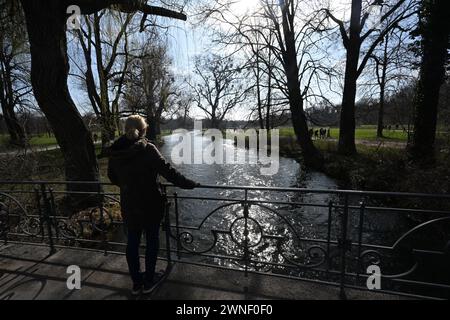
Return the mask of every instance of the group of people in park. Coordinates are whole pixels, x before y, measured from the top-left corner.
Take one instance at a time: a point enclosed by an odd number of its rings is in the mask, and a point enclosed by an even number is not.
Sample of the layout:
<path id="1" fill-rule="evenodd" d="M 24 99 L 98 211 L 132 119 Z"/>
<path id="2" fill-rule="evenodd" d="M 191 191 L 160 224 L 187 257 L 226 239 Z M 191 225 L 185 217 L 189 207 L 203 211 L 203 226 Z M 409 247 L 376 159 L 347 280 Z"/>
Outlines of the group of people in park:
<path id="1" fill-rule="evenodd" d="M 325 128 L 315 129 L 311 128 L 309 131 L 310 138 L 313 139 L 327 139 L 331 138 L 331 130 L 330 128 L 326 129 Z"/>

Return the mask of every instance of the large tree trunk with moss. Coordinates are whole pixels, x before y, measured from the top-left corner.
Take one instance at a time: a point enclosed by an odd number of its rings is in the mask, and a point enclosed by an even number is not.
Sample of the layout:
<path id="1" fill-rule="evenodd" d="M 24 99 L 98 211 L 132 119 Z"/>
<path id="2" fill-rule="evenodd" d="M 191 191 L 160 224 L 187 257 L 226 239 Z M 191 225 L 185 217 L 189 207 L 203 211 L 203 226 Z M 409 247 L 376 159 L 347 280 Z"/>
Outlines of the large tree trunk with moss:
<path id="1" fill-rule="evenodd" d="M 94 145 L 91 136 L 82 119 L 70 95 L 67 83 L 69 68 L 66 43 L 66 7 L 58 0 L 41 1 L 23 0 L 21 2 L 25 13 L 30 44 L 32 63 L 32 70 L 31 75 L 34 94 L 40 108 L 50 123 L 65 160 L 65 178 L 69 181 L 97 181 L 99 177 Z M 68 186 L 68 190 L 95 190 L 96 187 L 77 184 Z"/>
<path id="2" fill-rule="evenodd" d="M 424 0 L 422 7 L 422 19 L 421 24 L 422 46 L 422 62 L 420 72 L 420 78 L 417 86 L 415 100 L 415 117 L 414 124 L 415 128 L 411 145 L 409 147 L 409 153 L 413 160 L 417 162 L 432 160 L 434 159 L 439 96 L 441 85 L 443 84 L 445 72 L 445 65 L 448 58 L 449 36 L 450 6 L 448 0 Z"/>

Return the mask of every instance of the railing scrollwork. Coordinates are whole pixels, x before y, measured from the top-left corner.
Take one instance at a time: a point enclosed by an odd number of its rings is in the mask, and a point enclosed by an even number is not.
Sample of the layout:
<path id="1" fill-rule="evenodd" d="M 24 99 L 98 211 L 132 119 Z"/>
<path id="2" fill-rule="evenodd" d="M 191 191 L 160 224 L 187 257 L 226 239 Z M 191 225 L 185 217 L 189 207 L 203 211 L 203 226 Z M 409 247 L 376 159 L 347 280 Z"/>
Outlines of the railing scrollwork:
<path id="1" fill-rule="evenodd" d="M 174 263 L 190 263 L 242 270 L 245 276 L 252 272 L 334 283 L 341 288 L 341 298 L 345 298 L 346 288 L 352 286 L 364 288 L 369 266 L 379 266 L 382 271 L 382 280 L 388 291 L 401 292 L 423 296 L 432 296 L 435 292 L 441 297 L 450 297 L 450 278 L 437 283 L 424 276 L 424 261 L 435 261 L 429 267 L 450 265 L 450 210 L 444 210 L 450 202 L 450 196 L 328 190 L 314 190 L 287 188 L 201 186 L 209 191 L 208 196 L 196 196 L 186 191 L 179 193 L 170 185 L 163 185 L 166 202 L 160 252 L 165 255 L 169 270 Z M 101 201 L 96 205 L 69 213 L 64 207 L 62 199 L 72 194 L 63 188 L 69 182 L 0 182 L 0 242 L 24 242 L 48 245 L 52 254 L 60 247 L 67 247 L 120 253 L 124 251 L 126 234 L 120 216 L 119 193 L 106 191 L 99 187 L 97 192 L 86 192 L 86 196 L 97 196 Z M 412 208 L 383 205 L 380 197 L 398 198 L 435 199 L 440 208 Z M 308 195 L 324 195 L 319 202 Z M 262 192 L 270 192 L 270 196 L 263 197 Z M 11 185 L 23 187 L 8 190 Z M 417 217 L 413 220 L 407 220 L 411 214 Z M 210 195 L 218 189 L 217 196 Z M 283 194 L 277 197 L 271 194 Z"/>

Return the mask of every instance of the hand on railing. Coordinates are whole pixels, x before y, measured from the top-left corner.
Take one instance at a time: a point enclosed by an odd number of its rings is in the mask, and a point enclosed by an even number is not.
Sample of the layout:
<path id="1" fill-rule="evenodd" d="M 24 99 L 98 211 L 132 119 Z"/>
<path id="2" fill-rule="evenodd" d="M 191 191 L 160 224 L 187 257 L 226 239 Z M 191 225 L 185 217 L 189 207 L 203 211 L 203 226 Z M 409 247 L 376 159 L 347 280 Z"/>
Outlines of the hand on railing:
<path id="1" fill-rule="evenodd" d="M 184 183 L 181 185 L 179 186 L 183 189 L 191 190 L 195 188 L 200 186 L 200 183 L 198 183 L 192 180 L 188 179 L 186 179 Z"/>

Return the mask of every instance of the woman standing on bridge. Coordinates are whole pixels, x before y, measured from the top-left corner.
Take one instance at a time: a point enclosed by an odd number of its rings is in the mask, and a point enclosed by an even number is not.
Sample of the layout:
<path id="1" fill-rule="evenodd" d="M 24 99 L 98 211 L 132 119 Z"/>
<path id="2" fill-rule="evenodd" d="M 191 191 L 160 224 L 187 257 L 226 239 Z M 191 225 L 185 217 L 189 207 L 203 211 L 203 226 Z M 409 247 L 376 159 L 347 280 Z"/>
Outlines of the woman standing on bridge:
<path id="1" fill-rule="evenodd" d="M 199 184 L 183 176 L 166 161 L 156 147 L 145 138 L 147 128 L 147 124 L 144 118 L 136 114 L 127 118 L 125 125 L 125 134 L 116 140 L 109 150 L 108 176 L 112 183 L 120 187 L 122 217 L 128 233 L 128 241 L 126 251 L 126 256 L 130 274 L 133 282 L 132 294 L 136 295 L 140 293 L 143 286 L 143 293 L 148 293 L 154 283 L 155 269 L 159 244 L 159 232 L 160 224 L 164 214 L 164 206 L 165 200 L 161 192 L 158 180 L 158 175 L 162 175 L 165 179 L 179 187 L 186 189 L 192 189 L 200 185 Z M 145 274 L 140 273 L 139 248 L 142 233 L 146 234 Z"/>

